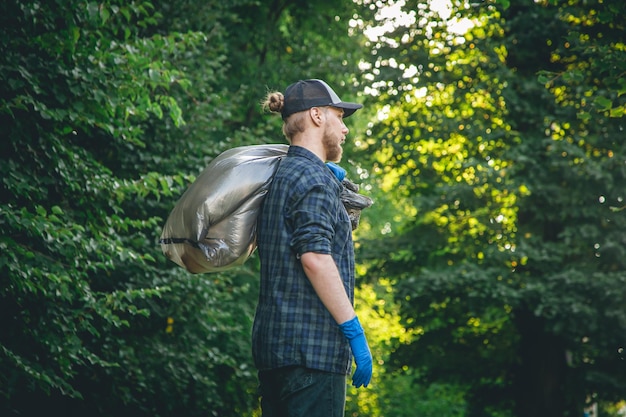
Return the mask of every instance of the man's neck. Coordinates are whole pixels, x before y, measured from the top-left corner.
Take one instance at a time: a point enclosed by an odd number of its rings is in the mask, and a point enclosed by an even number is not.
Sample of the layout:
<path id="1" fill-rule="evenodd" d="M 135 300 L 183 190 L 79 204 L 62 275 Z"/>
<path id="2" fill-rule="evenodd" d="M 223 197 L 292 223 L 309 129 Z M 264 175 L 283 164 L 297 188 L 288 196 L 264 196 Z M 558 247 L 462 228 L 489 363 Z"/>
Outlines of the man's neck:
<path id="1" fill-rule="evenodd" d="M 306 133 L 302 133 L 293 138 L 291 142 L 292 145 L 302 147 L 308 150 L 314 154 L 324 162 L 326 161 L 326 152 L 322 143 L 321 139 L 311 135 L 307 135 Z"/>

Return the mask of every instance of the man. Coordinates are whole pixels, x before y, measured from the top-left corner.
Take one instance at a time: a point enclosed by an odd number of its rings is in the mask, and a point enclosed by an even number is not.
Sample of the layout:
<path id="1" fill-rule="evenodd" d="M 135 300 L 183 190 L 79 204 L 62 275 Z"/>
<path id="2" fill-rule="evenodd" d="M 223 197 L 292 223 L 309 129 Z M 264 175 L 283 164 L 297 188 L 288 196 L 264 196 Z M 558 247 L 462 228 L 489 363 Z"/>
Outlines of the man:
<path id="1" fill-rule="evenodd" d="M 312 79 L 297 82 L 287 87 L 284 94 L 277 92 L 268 94 L 264 106 L 274 112 L 280 112 L 284 122 L 283 131 L 290 144 L 287 155 L 281 161 L 259 214 L 257 225 L 257 240 L 261 266 L 260 294 L 253 329 L 253 356 L 258 369 L 263 417 L 344 417 L 346 376 L 350 372 L 352 355 L 357 363 L 352 380 L 355 387 L 368 386 L 372 373 L 372 357 L 362 328 L 353 308 L 354 294 L 354 255 L 350 219 L 340 199 L 342 185 L 324 162 L 338 162 L 342 155 L 342 146 L 349 131 L 342 120 L 363 106 L 355 103 L 343 102 L 325 82 Z"/>

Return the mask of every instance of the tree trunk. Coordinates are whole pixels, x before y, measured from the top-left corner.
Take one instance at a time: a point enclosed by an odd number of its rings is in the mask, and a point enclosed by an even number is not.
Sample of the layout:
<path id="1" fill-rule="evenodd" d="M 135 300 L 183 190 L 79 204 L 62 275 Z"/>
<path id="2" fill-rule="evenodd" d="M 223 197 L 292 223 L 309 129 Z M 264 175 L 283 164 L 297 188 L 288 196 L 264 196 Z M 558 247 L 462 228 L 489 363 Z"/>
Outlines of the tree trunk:
<path id="1" fill-rule="evenodd" d="M 568 374 L 568 368 L 564 343 L 559 337 L 549 333 L 544 328 L 544 320 L 535 316 L 530 311 L 516 311 L 515 320 L 520 336 L 520 340 L 518 356 L 520 361 L 519 365 L 514 374 L 514 381 L 516 412 L 516 417 L 577 417 L 575 404 L 568 404 L 566 389 Z"/>

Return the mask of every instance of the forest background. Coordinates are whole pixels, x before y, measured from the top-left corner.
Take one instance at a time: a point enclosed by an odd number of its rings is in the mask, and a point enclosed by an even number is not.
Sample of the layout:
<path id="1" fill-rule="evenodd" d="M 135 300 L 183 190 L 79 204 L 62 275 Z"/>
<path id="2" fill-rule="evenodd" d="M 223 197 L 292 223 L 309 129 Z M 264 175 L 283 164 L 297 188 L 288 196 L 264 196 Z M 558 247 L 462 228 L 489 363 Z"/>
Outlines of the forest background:
<path id="1" fill-rule="evenodd" d="M 525 417 L 618 416 L 626 398 L 626 144 L 624 126 L 626 82 L 626 5 L 622 0 L 428 1 L 183 0 L 7 1 L 0 3 L 0 147 L 0 415 L 31 416 L 53 411 L 69 416 L 259 416 L 256 377 L 250 354 L 250 333 L 258 285 L 258 261 L 255 255 L 241 267 L 221 273 L 191 275 L 165 258 L 157 242 L 163 223 L 179 197 L 213 158 L 226 149 L 244 145 L 283 142 L 280 118 L 263 113 L 259 103 L 268 90 L 280 90 L 299 78 L 323 78 L 346 100 L 361 101 L 366 107 L 348 120 L 350 132 L 341 166 L 376 204 L 364 210 L 355 237 L 358 266 L 356 306 L 375 358 L 374 380 L 368 389 L 349 389 L 346 416 Z"/>

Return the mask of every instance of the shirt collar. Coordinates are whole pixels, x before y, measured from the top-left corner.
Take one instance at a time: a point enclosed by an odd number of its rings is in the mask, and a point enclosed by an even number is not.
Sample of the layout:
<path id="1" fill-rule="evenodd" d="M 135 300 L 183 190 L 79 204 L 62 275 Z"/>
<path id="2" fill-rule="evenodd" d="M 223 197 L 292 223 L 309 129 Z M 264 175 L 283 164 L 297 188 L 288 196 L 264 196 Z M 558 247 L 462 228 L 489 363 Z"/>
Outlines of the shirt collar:
<path id="1" fill-rule="evenodd" d="M 320 166 L 325 166 L 324 162 L 319 157 L 309 150 L 303 147 L 295 145 L 290 145 L 287 155 L 290 156 L 304 157 L 305 158 Z"/>

